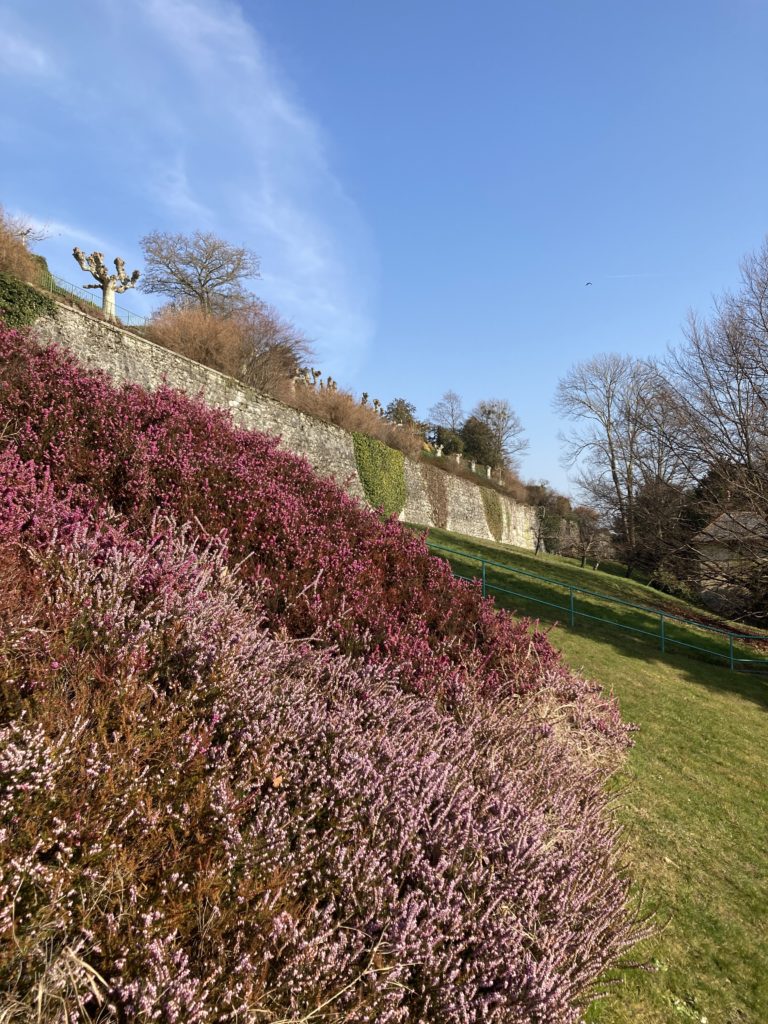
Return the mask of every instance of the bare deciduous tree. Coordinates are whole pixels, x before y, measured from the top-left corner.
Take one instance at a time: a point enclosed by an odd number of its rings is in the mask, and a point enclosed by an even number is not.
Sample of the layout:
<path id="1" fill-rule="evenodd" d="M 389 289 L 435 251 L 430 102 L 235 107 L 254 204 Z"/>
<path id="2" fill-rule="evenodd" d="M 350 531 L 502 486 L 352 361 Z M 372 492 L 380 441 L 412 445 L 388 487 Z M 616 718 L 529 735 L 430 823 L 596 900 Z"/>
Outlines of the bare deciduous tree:
<path id="1" fill-rule="evenodd" d="M 722 295 L 708 319 L 690 314 L 684 340 L 662 365 L 615 355 L 602 355 L 574 367 L 558 386 L 555 407 L 576 423 L 567 440 L 566 464 L 578 464 L 582 489 L 612 525 L 629 568 L 636 561 L 651 569 L 664 585 L 671 578 L 693 585 L 717 578 L 731 598 L 729 614 L 758 616 L 766 611 L 768 592 L 768 239 L 759 251 L 743 260 L 740 290 Z"/>
<path id="2" fill-rule="evenodd" d="M 76 246 L 73 250 L 73 255 L 83 271 L 91 274 L 98 283 L 83 285 L 87 289 L 100 289 L 102 293 L 102 310 L 106 318 L 112 321 L 116 320 L 115 307 L 115 294 L 124 292 L 129 289 L 134 287 L 140 276 L 140 270 L 135 270 L 129 277 L 126 272 L 124 260 L 118 257 L 114 261 L 116 274 L 110 274 L 104 260 L 103 254 L 95 251 L 88 256 Z"/>
<path id="3" fill-rule="evenodd" d="M 211 233 L 197 231 L 192 235 L 153 232 L 141 239 L 146 266 L 142 289 L 149 293 L 167 295 L 176 306 L 196 305 L 208 312 L 225 314 L 251 300 L 252 296 L 244 287 L 245 280 L 259 276 L 259 258 L 247 248 L 235 246 Z"/>
<path id="4" fill-rule="evenodd" d="M 521 456 L 528 450 L 529 442 L 523 435 L 523 426 L 517 414 L 506 399 L 489 399 L 480 401 L 473 410 L 472 416 L 486 424 L 493 436 L 493 465 L 509 468 L 517 467 Z"/>
<path id="5" fill-rule="evenodd" d="M 601 529 L 599 513 L 594 509 L 584 506 L 578 506 L 573 511 L 571 518 L 572 528 L 569 532 L 569 542 L 564 553 L 580 558 L 582 568 L 586 565 L 588 557 L 598 552 L 601 540 L 606 531 Z"/>
<path id="6" fill-rule="evenodd" d="M 760 249 L 742 262 L 740 290 L 721 296 L 708 320 L 690 314 L 684 343 L 670 356 L 665 367 L 667 386 L 666 404 L 677 412 L 676 446 L 695 482 L 692 521 L 706 524 L 690 538 L 689 573 L 719 578 L 723 594 L 729 594 L 729 614 L 757 616 L 768 612 L 765 599 L 768 594 L 768 238 Z"/>
<path id="7" fill-rule="evenodd" d="M 547 551 L 551 553 L 558 553 L 560 549 L 563 518 L 570 510 L 570 502 L 551 488 L 546 479 L 536 483 L 528 483 L 527 488 L 527 502 L 534 510 L 533 530 L 535 543 L 534 555 L 538 555 L 540 551 Z"/>
<path id="8" fill-rule="evenodd" d="M 50 231 L 47 225 L 42 225 L 23 215 L 9 213 L 0 207 L 0 214 L 5 228 L 9 231 L 27 247 L 34 242 L 41 242 L 50 237 Z"/>
<path id="9" fill-rule="evenodd" d="M 258 299 L 254 299 L 237 308 L 231 315 L 231 319 L 237 324 L 243 340 L 244 352 L 242 379 L 251 386 L 270 393 L 276 393 L 288 381 L 295 377 L 313 355 L 311 343 L 295 325 L 281 316 L 273 307 Z"/>
<path id="10" fill-rule="evenodd" d="M 638 520 L 638 494 L 652 485 L 680 486 L 685 476 L 685 468 L 677 453 L 669 419 L 675 412 L 662 401 L 663 377 L 652 363 L 614 354 L 602 354 L 575 366 L 558 384 L 554 404 L 557 411 L 575 422 L 576 426 L 566 438 L 565 465 L 578 467 L 578 484 L 593 505 L 613 524 L 630 572 L 639 555 Z M 645 515 L 650 515 L 650 505 L 646 503 Z"/>
<path id="11" fill-rule="evenodd" d="M 428 415 L 431 422 L 437 426 L 442 427 L 456 434 L 460 431 L 465 419 L 465 414 L 462 407 L 462 400 L 456 392 L 448 389 L 435 405 L 430 408 Z"/>
<path id="12" fill-rule="evenodd" d="M 10 214 L 0 206 L 0 272 L 7 273 L 22 280 L 33 281 L 36 277 L 36 267 L 34 258 L 29 249 L 29 243 L 38 237 L 30 224 L 21 218 Z M 47 235 L 41 234 L 41 238 Z"/>

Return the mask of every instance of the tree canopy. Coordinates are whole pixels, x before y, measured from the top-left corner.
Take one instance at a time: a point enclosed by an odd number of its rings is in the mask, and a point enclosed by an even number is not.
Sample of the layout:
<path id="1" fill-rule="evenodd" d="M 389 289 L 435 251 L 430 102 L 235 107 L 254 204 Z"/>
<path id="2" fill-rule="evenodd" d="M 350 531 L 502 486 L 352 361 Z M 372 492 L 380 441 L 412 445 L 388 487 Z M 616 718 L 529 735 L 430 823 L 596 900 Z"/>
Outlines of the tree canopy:
<path id="1" fill-rule="evenodd" d="M 253 298 L 245 286 L 246 280 L 259 277 L 259 257 L 247 248 L 233 245 L 209 232 L 196 231 L 191 235 L 177 234 L 155 231 L 143 237 L 141 241 L 146 267 L 141 287 L 145 292 L 165 295 L 177 306 L 197 305 L 207 312 L 226 314 Z"/>

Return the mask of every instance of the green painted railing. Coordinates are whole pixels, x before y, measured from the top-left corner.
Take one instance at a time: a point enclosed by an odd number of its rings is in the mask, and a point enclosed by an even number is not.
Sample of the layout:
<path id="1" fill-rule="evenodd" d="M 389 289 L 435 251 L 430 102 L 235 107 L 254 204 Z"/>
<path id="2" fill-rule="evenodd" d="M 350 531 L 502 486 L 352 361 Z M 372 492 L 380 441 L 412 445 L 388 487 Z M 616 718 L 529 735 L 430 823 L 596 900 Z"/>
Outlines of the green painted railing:
<path id="1" fill-rule="evenodd" d="M 93 299 L 93 289 L 86 289 L 81 286 L 60 278 L 47 271 L 42 271 L 39 276 L 38 284 L 40 288 L 50 293 L 53 297 L 60 296 L 69 296 L 100 310 L 102 305 Z M 120 305 L 115 305 L 116 314 L 121 323 L 127 326 L 144 326 L 149 322 L 147 317 L 138 314 Z"/>
<path id="2" fill-rule="evenodd" d="M 744 646 L 762 638 L 722 629 L 666 612 L 660 609 L 633 603 L 607 594 L 572 585 L 568 583 L 461 551 L 428 542 L 429 551 L 442 553 L 450 563 L 456 578 L 480 582 L 483 597 L 495 594 L 513 597 L 563 613 L 561 623 L 574 629 L 580 620 L 598 623 L 655 640 L 662 655 L 678 649 L 707 656 L 725 662 L 730 670 L 743 670 L 768 673 L 768 658 L 745 657 Z M 625 621 L 596 613 L 595 604 L 617 606 L 625 616 Z M 454 562 L 467 562 L 478 564 L 478 573 L 467 576 L 457 571 Z M 506 576 L 520 578 L 520 589 L 512 589 L 491 578 L 506 580 Z M 703 646 L 692 641 L 699 639 L 699 634 L 712 635 L 715 646 Z M 558 597 L 562 591 L 562 600 L 547 600 L 549 596 Z M 547 593 L 555 588 L 556 594 Z"/>

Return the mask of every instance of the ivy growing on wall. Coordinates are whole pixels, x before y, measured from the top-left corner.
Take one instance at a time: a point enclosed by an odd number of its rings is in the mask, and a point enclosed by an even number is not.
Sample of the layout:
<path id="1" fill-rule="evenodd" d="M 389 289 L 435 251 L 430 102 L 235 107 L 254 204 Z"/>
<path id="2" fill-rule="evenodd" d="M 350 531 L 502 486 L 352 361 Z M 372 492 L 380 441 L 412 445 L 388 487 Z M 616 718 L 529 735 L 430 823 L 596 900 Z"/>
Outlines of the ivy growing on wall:
<path id="1" fill-rule="evenodd" d="M 9 327 L 16 328 L 31 325 L 34 321 L 43 316 L 56 316 L 56 304 L 49 298 L 41 294 L 30 286 L 19 280 L 4 273 L 0 272 L 0 317 Z"/>
<path id="2" fill-rule="evenodd" d="M 448 520 L 448 501 L 446 475 L 444 471 L 440 470 L 428 464 L 422 463 L 421 470 L 425 483 L 428 498 L 432 514 L 432 519 L 435 526 L 441 529 L 446 529 Z"/>
<path id="3" fill-rule="evenodd" d="M 405 506 L 406 494 L 404 463 L 404 454 L 387 446 L 380 441 L 357 432 L 352 433 L 358 471 L 365 495 L 372 506 L 382 511 L 385 516 L 398 515 Z"/>
<path id="4" fill-rule="evenodd" d="M 497 492 L 486 487 L 480 487 L 482 497 L 486 520 L 490 533 L 497 542 L 501 541 L 503 534 L 503 515 L 500 496 Z"/>

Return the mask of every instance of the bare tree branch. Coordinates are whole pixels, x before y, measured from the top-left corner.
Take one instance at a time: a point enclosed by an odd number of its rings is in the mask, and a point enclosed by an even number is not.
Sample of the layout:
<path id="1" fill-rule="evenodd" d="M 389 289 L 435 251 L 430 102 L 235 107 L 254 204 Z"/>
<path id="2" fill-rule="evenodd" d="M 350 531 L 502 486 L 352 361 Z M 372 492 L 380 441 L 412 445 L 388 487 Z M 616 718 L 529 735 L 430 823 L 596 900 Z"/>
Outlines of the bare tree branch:
<path id="1" fill-rule="evenodd" d="M 254 298 L 244 287 L 245 280 L 259 276 L 259 259 L 254 253 L 243 247 L 235 246 L 212 234 L 198 231 L 191 236 L 158 232 L 150 233 L 141 240 L 146 262 L 146 270 L 142 286 L 145 292 L 166 295 L 176 306 L 196 305 L 208 312 L 226 314 Z"/>

